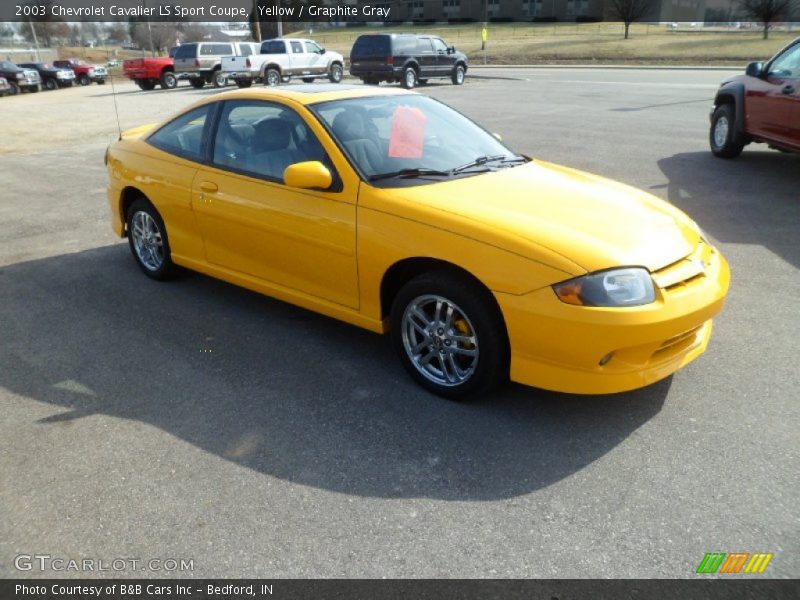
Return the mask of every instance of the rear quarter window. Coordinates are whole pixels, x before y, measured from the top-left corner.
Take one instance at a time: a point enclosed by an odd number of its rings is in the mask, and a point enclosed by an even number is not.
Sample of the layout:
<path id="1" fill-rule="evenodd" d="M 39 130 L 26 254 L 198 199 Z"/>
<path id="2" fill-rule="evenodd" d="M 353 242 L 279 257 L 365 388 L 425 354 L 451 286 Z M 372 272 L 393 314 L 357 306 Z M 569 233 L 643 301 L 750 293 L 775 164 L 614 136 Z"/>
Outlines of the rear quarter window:
<path id="1" fill-rule="evenodd" d="M 390 52 L 390 41 L 389 36 L 377 35 L 371 36 L 361 36 L 356 41 L 351 52 L 352 56 L 387 56 Z"/>
<path id="2" fill-rule="evenodd" d="M 206 105 L 198 108 L 178 117 L 160 128 L 148 137 L 147 143 L 166 152 L 192 160 L 201 161 L 203 156 L 203 148 L 204 132 L 210 107 Z"/>
<path id="3" fill-rule="evenodd" d="M 233 47 L 228 44 L 202 44 L 200 51 L 201 56 L 212 56 L 233 55 Z"/>
<path id="4" fill-rule="evenodd" d="M 196 56 L 197 48 L 197 44 L 184 44 L 177 48 L 175 55 L 175 58 L 182 59 L 188 58 L 192 58 Z"/>

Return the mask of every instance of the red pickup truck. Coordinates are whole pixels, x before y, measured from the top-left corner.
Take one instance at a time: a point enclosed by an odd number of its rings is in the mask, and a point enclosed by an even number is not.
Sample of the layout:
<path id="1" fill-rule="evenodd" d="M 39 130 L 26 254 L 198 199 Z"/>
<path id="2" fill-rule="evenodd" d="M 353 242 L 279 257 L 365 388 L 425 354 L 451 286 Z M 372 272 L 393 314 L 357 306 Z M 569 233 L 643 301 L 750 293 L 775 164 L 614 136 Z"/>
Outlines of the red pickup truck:
<path id="1" fill-rule="evenodd" d="M 734 158 L 741 153 L 745 145 L 754 142 L 766 143 L 771 147 L 786 152 L 800 152 L 800 37 L 791 43 L 765 64 L 760 62 L 749 63 L 745 73 L 723 83 L 717 93 L 711 112 L 710 142 L 712 153 L 723 158 Z"/>
<path id="2" fill-rule="evenodd" d="M 104 84 L 108 76 L 107 68 L 97 65 L 92 65 L 81 59 L 67 59 L 63 60 L 56 60 L 52 62 L 53 66 L 60 68 L 70 69 L 74 72 L 76 81 L 83 86 L 89 85 L 93 82 L 100 84 Z"/>
<path id="3" fill-rule="evenodd" d="M 163 57 L 131 59 L 123 61 L 123 71 L 126 76 L 133 81 L 143 90 L 153 90 L 158 83 L 164 89 L 172 89 L 177 86 L 178 80 L 174 71 L 174 62 L 172 56 L 176 49 L 170 50 L 170 56 Z"/>

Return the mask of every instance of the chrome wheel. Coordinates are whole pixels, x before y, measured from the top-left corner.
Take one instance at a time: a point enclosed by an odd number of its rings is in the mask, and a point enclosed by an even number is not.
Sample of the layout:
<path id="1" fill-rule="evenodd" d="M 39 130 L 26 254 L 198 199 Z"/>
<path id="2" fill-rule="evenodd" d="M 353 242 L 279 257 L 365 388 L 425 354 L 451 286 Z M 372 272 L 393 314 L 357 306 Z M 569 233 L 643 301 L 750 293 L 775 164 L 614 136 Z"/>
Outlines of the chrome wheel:
<path id="1" fill-rule="evenodd" d="M 265 80 L 268 86 L 277 86 L 281 83 L 281 79 L 280 74 L 278 71 L 272 69 L 267 72 Z"/>
<path id="2" fill-rule="evenodd" d="M 411 89 L 415 87 L 416 81 L 416 72 L 410 68 L 406 70 L 404 78 L 405 80 L 405 88 Z"/>
<path id="3" fill-rule="evenodd" d="M 471 321 L 460 307 L 446 298 L 438 295 L 424 295 L 416 298 L 407 305 L 402 318 L 402 340 L 404 348 L 413 365 L 419 373 L 432 382 L 445 387 L 452 387 L 462 384 L 471 378 L 475 372 L 479 356 L 478 339 Z"/>
<path id="4" fill-rule="evenodd" d="M 343 74 L 343 70 L 341 66 L 336 64 L 331 67 L 330 76 L 329 78 L 331 82 L 336 83 L 342 82 Z"/>
<path id="5" fill-rule="evenodd" d="M 455 77 L 455 81 L 456 85 L 461 85 L 464 83 L 465 73 L 463 68 L 459 66 L 459 67 L 456 68 Z"/>
<path id="6" fill-rule="evenodd" d="M 714 143 L 718 149 L 725 146 L 729 133 L 729 124 L 727 116 L 720 116 L 715 124 L 713 135 Z"/>
<path id="7" fill-rule="evenodd" d="M 150 214 L 144 211 L 137 211 L 131 219 L 132 229 L 130 233 L 137 258 L 146 269 L 154 272 L 159 270 L 164 262 L 164 252 L 162 235 L 157 224 Z"/>

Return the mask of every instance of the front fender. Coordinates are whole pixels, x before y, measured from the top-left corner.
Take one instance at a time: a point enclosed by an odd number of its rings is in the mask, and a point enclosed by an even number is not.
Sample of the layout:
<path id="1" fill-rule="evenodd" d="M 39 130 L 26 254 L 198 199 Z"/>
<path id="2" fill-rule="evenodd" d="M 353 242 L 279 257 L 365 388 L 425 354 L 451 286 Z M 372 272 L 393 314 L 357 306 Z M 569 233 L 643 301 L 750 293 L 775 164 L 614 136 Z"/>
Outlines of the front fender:
<path id="1" fill-rule="evenodd" d="M 722 104 L 729 103 L 733 104 L 735 109 L 735 120 L 734 124 L 736 136 L 746 137 L 745 124 L 745 87 L 742 83 L 734 82 L 722 85 L 717 92 L 714 101 L 714 110 Z"/>

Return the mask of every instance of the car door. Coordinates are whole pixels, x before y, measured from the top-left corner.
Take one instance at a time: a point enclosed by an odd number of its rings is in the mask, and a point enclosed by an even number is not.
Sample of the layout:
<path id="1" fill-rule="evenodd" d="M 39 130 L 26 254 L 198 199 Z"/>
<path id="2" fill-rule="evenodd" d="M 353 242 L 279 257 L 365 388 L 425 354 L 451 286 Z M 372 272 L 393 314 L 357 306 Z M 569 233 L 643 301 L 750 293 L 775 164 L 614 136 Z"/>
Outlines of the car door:
<path id="1" fill-rule="evenodd" d="M 442 39 L 438 38 L 431 38 L 434 51 L 436 53 L 437 67 L 437 74 L 440 76 L 445 76 L 451 72 L 453 68 L 455 60 L 454 55 L 448 53 L 448 47 Z"/>
<path id="2" fill-rule="evenodd" d="M 427 37 L 421 37 L 417 39 L 417 60 L 420 67 L 420 78 L 435 77 L 438 70 L 437 61 L 437 57 L 433 49 L 431 38 Z"/>
<path id="3" fill-rule="evenodd" d="M 199 168 L 192 187 L 192 202 L 204 240 L 207 260 L 214 265 L 285 288 L 353 308 L 358 308 L 358 287 L 356 265 L 356 205 L 357 183 L 344 182 L 335 174 L 335 187 L 328 191 L 305 190 L 290 188 L 283 183 L 283 172 L 289 164 L 311 160 L 322 160 L 337 173 L 328 153 L 308 125 L 297 112 L 279 103 L 254 100 L 230 100 L 222 105 L 208 158 L 208 164 Z"/>
<path id="4" fill-rule="evenodd" d="M 797 118 L 798 92 L 800 85 L 800 43 L 796 43 L 777 56 L 766 65 L 764 74 L 760 77 L 748 77 L 745 105 L 746 109 L 746 129 L 752 135 L 787 144 L 798 143 L 796 139 L 792 142 L 793 135 L 797 135 L 798 125 L 792 123 L 792 118 Z"/>
<path id="5" fill-rule="evenodd" d="M 310 69 L 309 58 L 306 52 L 302 41 L 292 40 L 288 43 L 291 56 L 291 74 L 308 74 Z"/>
<path id="6" fill-rule="evenodd" d="M 323 54 L 322 48 L 313 41 L 306 41 L 304 42 L 306 53 L 308 69 L 313 74 L 323 74 L 327 72 L 327 59 Z"/>

